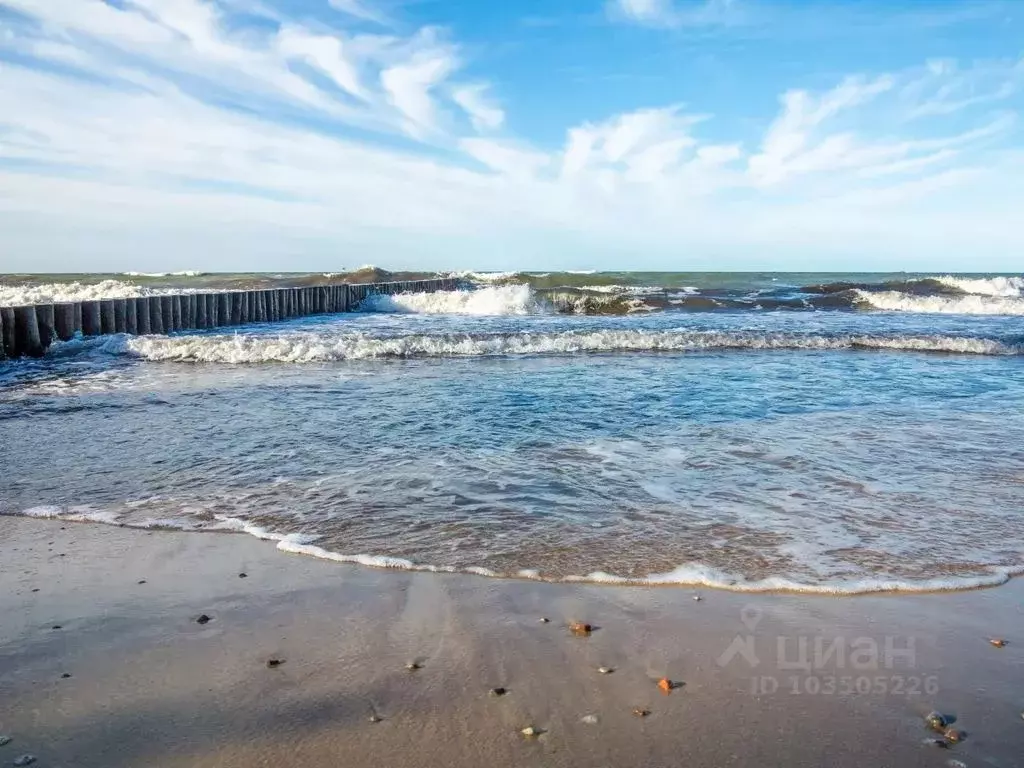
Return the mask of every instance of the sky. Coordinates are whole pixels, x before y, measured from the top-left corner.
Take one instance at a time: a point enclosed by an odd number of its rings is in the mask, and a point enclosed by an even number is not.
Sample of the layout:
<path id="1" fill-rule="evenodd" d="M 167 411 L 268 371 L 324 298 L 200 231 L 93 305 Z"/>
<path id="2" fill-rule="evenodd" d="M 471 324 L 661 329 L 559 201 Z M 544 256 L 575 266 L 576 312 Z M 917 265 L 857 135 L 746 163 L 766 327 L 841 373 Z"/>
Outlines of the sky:
<path id="1" fill-rule="evenodd" d="M 337 271 L 372 264 L 394 269 L 531 269 L 1023 271 L 1024 260 L 1024 1 L 1007 0 L 0 0 L 0 272 L 163 271 Z"/>

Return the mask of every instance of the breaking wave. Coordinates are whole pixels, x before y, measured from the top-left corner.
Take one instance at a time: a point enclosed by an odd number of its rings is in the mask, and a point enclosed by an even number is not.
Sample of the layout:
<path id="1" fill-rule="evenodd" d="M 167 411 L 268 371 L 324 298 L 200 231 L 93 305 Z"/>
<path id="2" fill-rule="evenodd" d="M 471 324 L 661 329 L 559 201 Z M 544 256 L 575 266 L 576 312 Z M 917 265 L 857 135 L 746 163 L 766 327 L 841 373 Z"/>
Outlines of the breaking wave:
<path id="1" fill-rule="evenodd" d="M 998 297 L 1024 297 L 1024 277 L 1007 277 L 1003 276 L 984 278 L 970 278 L 947 275 L 933 278 L 938 282 L 968 294 Z"/>
<path id="2" fill-rule="evenodd" d="M 451 314 L 488 316 L 542 314 L 547 310 L 538 300 L 528 285 L 517 285 L 496 286 L 471 290 L 443 291 L 428 293 L 408 293 L 392 295 L 371 295 L 361 303 L 360 310 L 367 311 L 430 314 Z"/>
<path id="3" fill-rule="evenodd" d="M 873 292 L 857 289 L 856 293 L 860 303 L 879 310 L 918 313 L 981 315 L 1024 315 L 1024 298 L 1017 298 L 984 294 L 952 295 L 913 295 L 896 291 Z"/>
<path id="4" fill-rule="evenodd" d="M 275 336 L 245 335 L 113 337 L 101 346 L 106 353 L 130 355 L 152 361 L 198 362 L 235 364 L 304 363 L 370 359 L 424 357 L 471 357 L 517 355 L 560 355 L 626 352 L 696 352 L 708 350 L 831 350 L 862 349 L 983 355 L 1024 355 L 1024 345 L 994 339 L 935 335 L 825 335 L 790 333 L 693 331 L 597 330 L 541 333 L 473 333 L 377 337 L 368 335 L 307 332 Z"/>
<path id="5" fill-rule="evenodd" d="M 26 285 L 8 285 L 0 284 L 0 306 L 16 306 L 68 302 L 93 301 L 103 299 L 132 298 L 175 293 L 189 293 L 195 290 L 176 288 L 154 288 L 123 281 L 109 279 L 90 284 L 78 282 L 62 283 L 46 283 Z"/>

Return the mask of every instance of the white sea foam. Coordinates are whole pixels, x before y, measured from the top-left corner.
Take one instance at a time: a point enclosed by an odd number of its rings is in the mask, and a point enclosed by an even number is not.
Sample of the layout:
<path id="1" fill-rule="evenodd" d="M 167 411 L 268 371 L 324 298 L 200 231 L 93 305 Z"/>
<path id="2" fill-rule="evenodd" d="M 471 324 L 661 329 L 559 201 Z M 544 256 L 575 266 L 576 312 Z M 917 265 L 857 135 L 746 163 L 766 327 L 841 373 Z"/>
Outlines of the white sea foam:
<path id="1" fill-rule="evenodd" d="M 429 314 L 485 315 L 523 315 L 543 313 L 545 309 L 538 303 L 529 285 L 494 286 L 475 290 L 441 291 L 432 293 L 407 293 L 395 295 L 371 295 L 361 303 L 360 309 L 366 311 Z"/>
<path id="2" fill-rule="evenodd" d="M 753 580 L 699 563 L 686 564 L 668 573 L 657 573 L 644 577 L 622 577 L 599 570 L 585 575 L 551 579 L 534 569 L 520 569 L 513 573 L 504 574 L 479 566 L 456 568 L 452 566 L 416 563 L 404 558 L 378 554 L 342 554 L 314 544 L 317 536 L 299 533 L 277 533 L 239 518 L 216 515 L 214 524 L 193 527 L 186 522 L 166 519 L 155 519 L 137 523 L 122 521 L 116 513 L 85 506 L 38 506 L 15 513 L 21 516 L 145 529 L 174 528 L 186 531 L 227 532 L 244 533 L 263 540 L 275 542 L 279 551 L 343 563 L 348 563 L 377 568 L 442 573 L 463 573 L 492 578 L 517 578 L 543 581 L 624 585 L 651 585 L 700 586 L 744 593 L 779 592 L 787 591 L 817 594 L 848 595 L 884 592 L 921 592 L 954 591 L 996 586 L 1024 573 L 1024 567 L 991 567 L 985 573 L 968 576 L 920 579 L 860 578 L 844 581 L 803 582 L 782 576 Z"/>
<path id="3" fill-rule="evenodd" d="M 858 301 L 880 310 L 919 313 L 980 315 L 1024 315 L 1024 298 L 1005 297 L 986 295 L 944 296 L 922 296 L 893 291 L 872 292 L 857 289 Z"/>
<path id="4" fill-rule="evenodd" d="M 1003 276 L 987 278 L 972 278 L 943 275 L 932 279 L 969 294 L 973 294 L 997 297 L 1024 297 L 1024 277 L 1007 277 Z"/>
<path id="5" fill-rule="evenodd" d="M 360 334 L 341 334 L 325 332 L 298 332 L 275 336 L 242 335 L 111 337 L 103 343 L 102 350 L 114 354 L 127 354 L 154 361 L 199 362 L 238 364 L 323 362 L 356 359 L 561 354 L 664 351 L 681 352 L 721 349 L 784 350 L 820 350 L 873 349 L 989 355 L 1024 355 L 1024 347 L 991 339 L 934 335 L 912 336 L 884 336 L 850 335 L 833 336 L 750 332 L 726 332 L 603 330 L 586 332 L 414 335 L 381 338 Z"/>
<path id="6" fill-rule="evenodd" d="M 195 270 L 181 270 L 183 271 L 149 273 L 132 271 L 122 273 L 123 275 L 131 277 L 146 277 L 157 278 L 174 276 L 179 277 L 195 277 L 204 275 L 204 272 Z"/>
<path id="7" fill-rule="evenodd" d="M 130 298 L 170 294 L 193 293 L 196 289 L 168 288 L 159 289 L 118 280 L 109 279 L 93 284 L 75 283 L 52 283 L 29 285 L 7 285 L 0 283 L 0 306 L 14 306 L 68 302 L 92 301 L 104 299 Z"/>

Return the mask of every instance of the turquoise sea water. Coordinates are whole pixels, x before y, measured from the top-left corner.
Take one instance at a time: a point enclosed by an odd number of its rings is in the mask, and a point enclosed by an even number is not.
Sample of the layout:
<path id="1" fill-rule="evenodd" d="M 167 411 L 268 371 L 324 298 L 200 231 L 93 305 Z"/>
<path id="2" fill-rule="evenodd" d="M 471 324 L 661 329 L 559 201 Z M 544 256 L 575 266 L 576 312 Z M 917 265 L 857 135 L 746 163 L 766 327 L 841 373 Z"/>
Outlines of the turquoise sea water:
<path id="1" fill-rule="evenodd" d="M 58 345 L 41 361 L 0 362 L 0 436 L 5 466 L 0 512 L 134 525 L 246 531 L 278 539 L 282 549 L 394 567 L 424 567 L 537 578 L 631 579 L 749 589 L 791 588 L 826 591 L 955 588 L 998 583 L 1024 567 L 1024 282 L 1020 275 L 566 274 L 467 275 L 465 292 L 372 298 L 360 313 L 169 337 L 116 337 Z M 71 291 L 135 292 L 339 279 L 320 275 L 240 276 L 99 276 L 0 278 L 0 295 L 60 297 Z"/>

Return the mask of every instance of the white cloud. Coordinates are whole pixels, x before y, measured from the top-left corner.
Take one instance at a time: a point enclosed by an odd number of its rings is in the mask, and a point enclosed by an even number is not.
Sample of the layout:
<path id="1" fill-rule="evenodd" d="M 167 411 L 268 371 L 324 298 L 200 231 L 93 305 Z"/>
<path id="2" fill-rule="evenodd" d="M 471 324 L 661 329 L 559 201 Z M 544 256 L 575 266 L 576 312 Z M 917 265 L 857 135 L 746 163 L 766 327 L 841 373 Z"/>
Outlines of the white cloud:
<path id="1" fill-rule="evenodd" d="M 328 0 L 330 5 L 337 10 L 354 18 L 379 24 L 384 24 L 388 23 L 387 15 L 372 3 L 361 0 Z"/>
<path id="2" fill-rule="evenodd" d="M 611 18 L 637 24 L 661 27 L 680 27 L 717 25 L 726 24 L 738 17 L 735 0 L 609 0 L 608 11 Z"/>
<path id="3" fill-rule="evenodd" d="M 477 131 L 488 131 L 495 130 L 501 127 L 505 119 L 505 112 L 489 98 L 488 91 L 489 87 L 485 83 L 456 87 L 452 93 L 452 99 L 467 113 Z"/>
<path id="4" fill-rule="evenodd" d="M 211 268 L 242 268 L 257 253 L 267 268 L 347 251 L 373 249 L 381 261 L 419 259 L 434 266 L 458 266 L 468 254 L 555 259 L 570 250 L 671 254 L 702 249 L 820 248 L 872 243 L 872 253 L 896 252 L 908 238 L 942 247 L 974 237 L 993 248 L 1024 246 L 1012 203 L 1020 200 L 1024 161 L 1009 151 L 1017 124 L 1013 110 L 1024 70 L 1018 62 L 932 63 L 888 75 L 847 77 L 831 87 L 789 89 L 753 137 L 730 135 L 724 121 L 678 105 L 638 108 L 556 127 L 565 138 L 542 145 L 512 134 L 496 96 L 502 85 L 459 74 L 466 52 L 441 29 L 367 35 L 360 24 L 333 26 L 267 10 L 264 24 L 245 29 L 228 4 L 187 0 L 126 0 L 122 8 L 91 0 L 0 0 L 43 24 L 0 23 L 0 50 L 18 54 L 12 60 L 62 63 L 63 67 L 0 63 L 0 259 L 21 259 L 7 268 L 70 269 L 69 257 L 120 259 L 118 268 L 160 272 L 179 253 L 210 252 Z M 919 117 L 956 114 L 956 125 Z M 947 237 L 936 237 L 934 220 L 941 220 Z"/>

